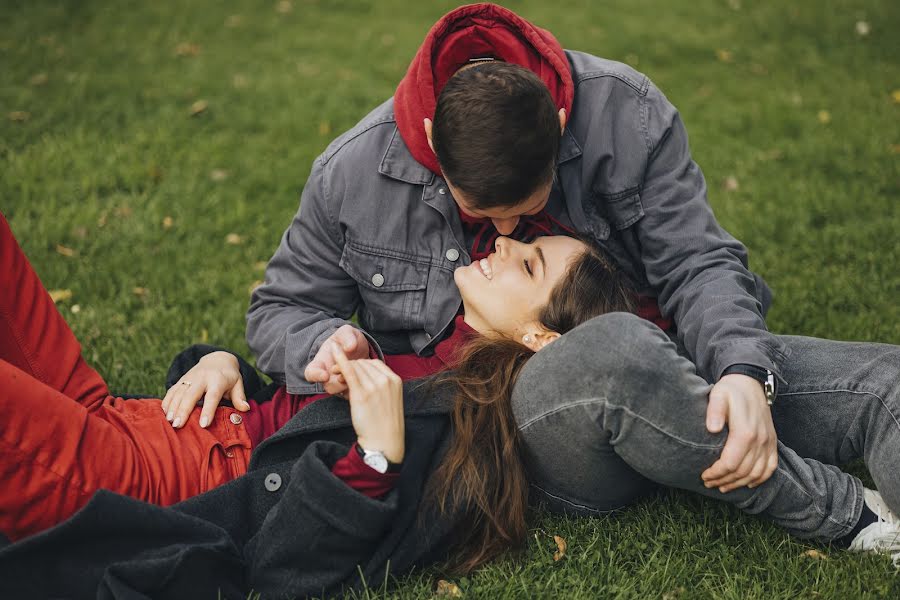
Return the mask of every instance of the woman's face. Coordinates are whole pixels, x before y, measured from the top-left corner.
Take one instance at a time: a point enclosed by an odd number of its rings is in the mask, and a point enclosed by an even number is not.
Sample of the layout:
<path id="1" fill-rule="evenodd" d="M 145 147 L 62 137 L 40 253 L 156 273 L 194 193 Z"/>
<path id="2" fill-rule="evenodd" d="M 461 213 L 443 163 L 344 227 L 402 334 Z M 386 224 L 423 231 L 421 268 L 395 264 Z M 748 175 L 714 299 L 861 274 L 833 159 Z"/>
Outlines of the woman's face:
<path id="1" fill-rule="evenodd" d="M 505 237 L 499 237 L 495 243 L 495 251 L 486 258 L 455 270 L 454 277 L 463 299 L 466 322 L 480 333 L 495 332 L 507 338 L 520 341 L 523 334 L 536 324 L 539 311 L 548 303 L 551 292 L 565 273 L 571 261 L 586 250 L 586 246 L 578 240 L 565 236 L 545 236 L 527 245 Z"/>

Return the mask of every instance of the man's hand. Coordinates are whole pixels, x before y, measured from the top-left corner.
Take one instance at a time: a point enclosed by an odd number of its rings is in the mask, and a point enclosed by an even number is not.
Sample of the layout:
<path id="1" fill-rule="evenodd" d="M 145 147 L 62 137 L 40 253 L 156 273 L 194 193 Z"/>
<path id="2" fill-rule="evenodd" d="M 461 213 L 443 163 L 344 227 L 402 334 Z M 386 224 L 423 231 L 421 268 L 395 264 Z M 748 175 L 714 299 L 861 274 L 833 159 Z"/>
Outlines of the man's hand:
<path id="1" fill-rule="evenodd" d="M 730 374 L 722 377 L 711 390 L 706 420 L 707 429 L 712 433 L 719 433 L 727 421 L 729 429 L 728 437 L 720 458 L 701 475 L 707 488 L 717 487 L 723 493 L 745 486 L 754 487 L 763 483 L 773 474 L 778 464 L 776 436 L 770 410 L 766 400 L 762 384 L 751 377 L 739 374 Z"/>
<path id="2" fill-rule="evenodd" d="M 312 383 L 323 383 L 325 391 L 330 394 L 338 394 L 347 390 L 347 382 L 336 367 L 335 350 L 342 350 L 349 360 L 368 359 L 370 353 L 368 341 L 362 332 L 350 325 L 343 325 L 332 334 L 321 346 L 313 359 L 306 368 L 304 374 L 305 379 Z"/>
<path id="3" fill-rule="evenodd" d="M 211 422 L 217 407 L 222 398 L 229 399 L 237 410 L 246 411 L 251 408 L 247 402 L 237 358 L 230 353 L 219 351 L 205 355 L 174 385 L 167 392 L 161 405 L 173 427 L 178 428 L 184 425 L 198 402 L 203 398 L 203 408 L 199 419 L 201 427 L 207 427 Z"/>

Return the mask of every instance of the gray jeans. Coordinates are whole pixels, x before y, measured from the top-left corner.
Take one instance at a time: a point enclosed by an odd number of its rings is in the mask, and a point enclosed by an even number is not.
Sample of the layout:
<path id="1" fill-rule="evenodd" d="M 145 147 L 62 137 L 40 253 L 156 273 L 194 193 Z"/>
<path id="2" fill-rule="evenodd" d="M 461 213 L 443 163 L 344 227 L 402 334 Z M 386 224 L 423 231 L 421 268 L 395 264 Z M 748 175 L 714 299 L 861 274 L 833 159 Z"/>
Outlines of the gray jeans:
<path id="1" fill-rule="evenodd" d="M 554 510 L 583 514 L 600 514 L 626 507 L 662 485 L 693 491 L 731 503 L 746 513 L 763 515 L 797 537 L 827 542 L 848 533 L 860 518 L 863 500 L 861 480 L 835 467 L 862 456 L 884 500 L 896 512 L 900 509 L 900 347 L 884 344 L 839 342 L 805 337 L 781 336 L 789 351 L 782 362 L 784 380 L 772 411 L 778 439 L 778 468 L 769 480 L 754 489 L 744 487 L 724 494 L 704 486 L 700 474 L 719 458 L 728 430 L 713 435 L 706 430 L 705 419 L 710 384 L 698 376 L 692 363 L 680 355 L 675 344 L 656 326 L 631 314 L 613 313 L 587 321 L 535 355 L 523 369 L 513 394 L 513 408 L 521 429 L 526 463 L 536 494 Z"/>

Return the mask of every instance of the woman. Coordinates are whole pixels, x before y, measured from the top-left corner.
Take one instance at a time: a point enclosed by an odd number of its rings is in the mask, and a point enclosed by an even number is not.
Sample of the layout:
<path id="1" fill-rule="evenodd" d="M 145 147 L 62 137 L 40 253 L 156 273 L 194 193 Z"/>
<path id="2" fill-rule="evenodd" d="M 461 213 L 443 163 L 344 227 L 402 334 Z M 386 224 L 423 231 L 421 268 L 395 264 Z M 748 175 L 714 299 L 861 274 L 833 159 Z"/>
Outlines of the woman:
<path id="1" fill-rule="evenodd" d="M 460 364 L 460 376 L 427 387 L 410 386 L 401 394 L 399 377 L 378 360 L 342 362 L 340 367 L 349 387 L 348 400 L 278 397 L 242 415 L 235 407 L 221 406 L 201 428 L 202 409 L 192 406 L 186 421 L 170 426 L 161 399 L 127 400 L 110 396 L 101 377 L 85 363 L 75 340 L 22 253 L 5 220 L 0 217 L 0 327 L 0 399 L 4 421 L 0 441 L 0 530 L 16 543 L 0 552 L 0 586 L 24 596 L 95 595 L 98 587 L 139 590 L 151 596 L 196 595 L 198 589 L 253 590 L 285 596 L 326 593 L 402 571 L 418 563 L 446 557 L 451 546 L 457 567 L 470 570 L 523 540 L 527 488 L 516 448 L 516 430 L 508 402 L 509 387 L 524 359 L 587 317 L 628 306 L 627 288 L 597 250 L 568 237 L 546 237 L 528 245 L 501 238 L 489 258 L 456 271 L 467 314 L 457 320 L 455 333 L 440 345 L 431 364 L 388 358 L 407 377 L 447 364 Z M 246 408 L 237 360 L 225 352 L 210 353 L 184 375 L 166 398 L 200 387 L 214 405 L 216 390 Z M 502 356 L 508 362 L 501 377 L 485 381 L 484 360 Z M 244 426 L 255 412 L 268 414 L 254 433 Z M 506 396 L 481 397 L 482 383 Z M 152 504 L 171 504 L 205 491 L 166 510 Z M 464 537 L 452 531 L 465 519 Z M 281 427 L 276 434 L 264 437 L 268 426 Z M 62 526 L 46 529 L 75 513 Z"/>

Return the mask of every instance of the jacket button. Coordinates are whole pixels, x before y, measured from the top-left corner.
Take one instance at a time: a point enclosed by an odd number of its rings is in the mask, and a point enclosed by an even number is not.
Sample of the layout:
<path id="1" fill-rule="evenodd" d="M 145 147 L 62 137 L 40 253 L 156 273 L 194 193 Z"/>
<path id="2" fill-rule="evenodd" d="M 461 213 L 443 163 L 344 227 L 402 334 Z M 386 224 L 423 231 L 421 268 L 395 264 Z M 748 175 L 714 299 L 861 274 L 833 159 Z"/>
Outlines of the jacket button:
<path id="1" fill-rule="evenodd" d="M 232 413 L 229 418 L 232 424 L 238 425 L 242 423 L 242 416 L 236 413 Z"/>
<path id="2" fill-rule="evenodd" d="M 454 262 L 458 260 L 460 256 L 459 250 L 453 248 L 446 250 L 445 256 L 449 261 Z"/>
<path id="3" fill-rule="evenodd" d="M 438 193 L 442 195 L 444 195 L 446 192 L 445 188 L 441 187 L 438 189 Z"/>
<path id="4" fill-rule="evenodd" d="M 371 280 L 372 284 L 376 287 L 382 287 L 385 281 L 384 277 L 381 273 L 377 273 L 372 276 Z"/>
<path id="5" fill-rule="evenodd" d="M 265 487 L 267 491 L 272 492 L 278 491 L 280 489 L 282 482 L 281 476 L 277 473 L 271 473 L 266 476 L 265 481 Z"/>

